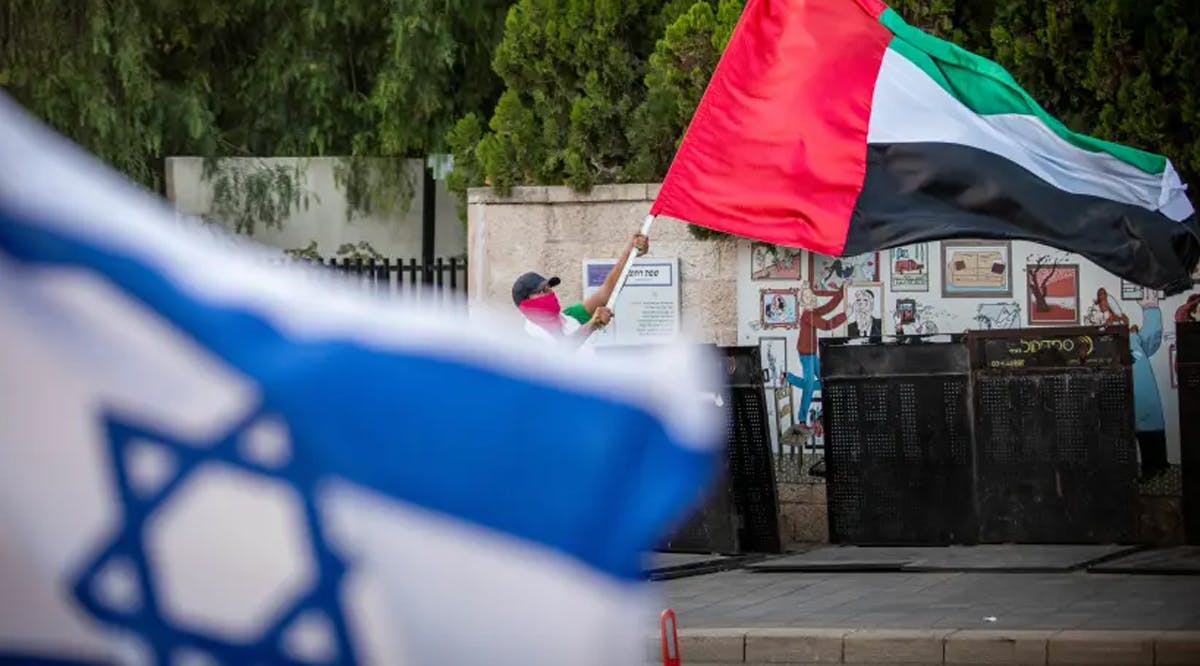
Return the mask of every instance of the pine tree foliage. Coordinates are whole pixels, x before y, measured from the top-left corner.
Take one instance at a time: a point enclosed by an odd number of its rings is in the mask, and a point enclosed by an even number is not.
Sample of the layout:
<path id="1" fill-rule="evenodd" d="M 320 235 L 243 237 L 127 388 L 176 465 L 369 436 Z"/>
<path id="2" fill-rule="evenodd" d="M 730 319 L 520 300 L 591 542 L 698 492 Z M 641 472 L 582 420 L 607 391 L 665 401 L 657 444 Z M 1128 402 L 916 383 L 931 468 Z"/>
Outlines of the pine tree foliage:
<path id="1" fill-rule="evenodd" d="M 225 199 L 220 212 L 244 230 L 276 223 L 306 200 L 295 174 L 275 169 L 232 173 L 219 157 L 346 155 L 337 178 L 356 213 L 405 205 L 416 185 L 401 159 L 449 151 L 456 162 L 448 183 L 457 191 L 486 183 L 503 191 L 520 184 L 568 184 L 582 190 L 598 184 L 662 179 L 741 10 L 742 0 L 211 0 L 5 0 L 0 3 L 0 86 L 36 114 L 137 181 L 161 190 L 163 156 L 198 155 L 208 158 L 207 176 Z M 912 23 L 1003 64 L 1047 109 L 1075 130 L 1169 155 L 1194 188 L 1200 181 L 1200 2 L 1192 0 L 891 0 L 890 5 Z"/>
<path id="2" fill-rule="evenodd" d="M 465 117 L 448 137 L 456 159 L 455 189 L 486 184 L 505 190 L 519 184 L 568 184 L 583 188 L 597 182 L 655 181 L 662 178 L 742 8 L 738 0 L 674 0 L 654 6 L 645 0 L 624 4 L 615 24 L 602 22 L 606 5 L 547 0 L 521 0 L 510 14 L 495 64 L 507 87 L 493 112 Z M 1200 1 L 1180 0 L 890 0 L 889 4 L 911 23 L 1004 65 L 1039 102 L 1074 130 L 1168 155 L 1195 189 L 1200 184 L 1200 22 Z M 622 27 L 656 16 L 664 27 L 647 58 L 641 33 L 624 33 Z M 608 62 L 596 63 L 597 45 L 589 40 L 599 35 L 619 38 Z"/>
<path id="3" fill-rule="evenodd" d="M 205 172 L 219 199 L 214 210 L 245 232 L 260 224 L 274 225 L 305 200 L 297 174 L 266 166 L 250 170 L 222 163 L 221 157 L 348 156 L 337 176 L 357 213 L 408 203 L 414 185 L 402 159 L 446 151 L 446 131 L 464 114 L 492 109 L 501 91 L 501 80 L 491 69 L 491 55 L 500 38 L 509 0 L 207 0 L 197 3 L 174 0 L 5 0 L 0 3 L 0 86 L 32 112 L 141 184 L 162 191 L 164 156 L 199 155 L 207 158 Z"/>

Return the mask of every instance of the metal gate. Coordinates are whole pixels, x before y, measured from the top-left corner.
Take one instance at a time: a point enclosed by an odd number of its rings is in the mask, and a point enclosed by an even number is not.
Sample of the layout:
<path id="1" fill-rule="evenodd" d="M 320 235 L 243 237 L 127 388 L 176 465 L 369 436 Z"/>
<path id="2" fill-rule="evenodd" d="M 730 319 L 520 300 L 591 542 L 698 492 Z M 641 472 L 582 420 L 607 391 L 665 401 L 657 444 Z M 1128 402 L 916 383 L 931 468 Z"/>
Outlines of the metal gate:
<path id="1" fill-rule="evenodd" d="M 971 501 L 970 413 L 966 348 L 954 338 L 952 343 L 937 343 L 907 337 L 903 341 L 860 344 L 855 341 L 821 340 L 821 356 L 827 474 L 827 498 L 831 542 L 863 544 L 944 544 L 973 542 L 974 511 Z"/>
<path id="2" fill-rule="evenodd" d="M 971 332 L 966 336 L 972 364 L 975 420 L 976 498 L 980 520 L 981 541 L 989 543 L 1119 543 L 1136 541 L 1137 457 L 1135 445 L 1129 331 L 1122 327 L 1110 330 L 1074 327 L 1057 329 Z"/>
<path id="3" fill-rule="evenodd" d="M 1200 545 L 1200 322 L 1181 322 L 1176 324 L 1177 347 L 1176 354 L 1176 369 L 1178 385 L 1180 444 L 1183 481 L 1183 506 L 1185 537 L 1188 544 Z"/>
<path id="4" fill-rule="evenodd" d="M 1129 331 L 1075 327 L 971 332 L 942 342 L 912 337 L 881 341 L 823 340 L 821 355 L 830 532 L 831 541 L 858 544 L 1115 543 L 1136 541 L 1137 474 Z M 1200 465 L 1193 463 L 1193 488 L 1200 483 Z"/>

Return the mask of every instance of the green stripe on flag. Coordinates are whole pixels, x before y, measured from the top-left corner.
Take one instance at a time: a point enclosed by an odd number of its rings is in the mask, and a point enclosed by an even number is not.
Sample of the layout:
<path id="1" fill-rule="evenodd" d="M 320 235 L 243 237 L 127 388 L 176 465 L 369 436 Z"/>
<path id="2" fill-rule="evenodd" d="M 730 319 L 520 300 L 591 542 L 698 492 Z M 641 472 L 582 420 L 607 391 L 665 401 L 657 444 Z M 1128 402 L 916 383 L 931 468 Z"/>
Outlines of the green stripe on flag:
<path id="1" fill-rule="evenodd" d="M 940 86 L 974 112 L 983 115 L 1018 114 L 1036 117 L 1060 138 L 1081 149 L 1097 153 L 1106 153 L 1146 173 L 1159 174 L 1165 170 L 1168 160 L 1163 156 L 1073 132 L 1041 107 L 1002 66 L 949 42 L 928 34 L 908 24 L 893 9 L 887 8 L 879 19 L 895 36 L 888 47 L 915 64 Z"/>

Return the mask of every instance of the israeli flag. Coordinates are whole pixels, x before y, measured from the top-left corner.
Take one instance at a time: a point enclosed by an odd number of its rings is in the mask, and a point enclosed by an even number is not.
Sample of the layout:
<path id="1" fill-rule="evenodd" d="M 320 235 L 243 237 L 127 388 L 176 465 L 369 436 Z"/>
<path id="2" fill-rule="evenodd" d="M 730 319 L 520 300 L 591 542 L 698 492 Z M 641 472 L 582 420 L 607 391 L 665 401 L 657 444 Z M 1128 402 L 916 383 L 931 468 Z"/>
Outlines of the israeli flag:
<path id="1" fill-rule="evenodd" d="M 246 247 L 232 247 L 178 221 L 167 205 L 132 186 L 35 122 L 0 95 L 0 662 L 211 664 L 641 664 L 658 602 L 640 570 L 640 557 L 699 500 L 716 467 L 723 413 L 691 397 L 699 387 L 717 387 L 716 364 L 696 346 L 666 350 L 648 359 L 583 358 L 542 345 L 480 316 L 420 310 L 416 304 L 379 301 L 307 268 L 276 265 Z"/>

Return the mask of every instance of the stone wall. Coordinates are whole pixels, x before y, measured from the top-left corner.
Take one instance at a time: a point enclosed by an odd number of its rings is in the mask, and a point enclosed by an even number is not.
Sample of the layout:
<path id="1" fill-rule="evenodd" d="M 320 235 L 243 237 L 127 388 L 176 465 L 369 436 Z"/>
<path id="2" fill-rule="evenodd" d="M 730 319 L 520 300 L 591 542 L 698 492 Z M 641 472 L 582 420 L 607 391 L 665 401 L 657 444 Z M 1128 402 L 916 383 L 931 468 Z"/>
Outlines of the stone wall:
<path id="1" fill-rule="evenodd" d="M 520 187 L 504 198 L 485 188 L 469 192 L 468 254 L 471 273 L 469 292 L 472 302 L 482 302 L 519 318 L 511 302 L 511 282 L 528 269 L 560 277 L 563 301 L 582 297 L 582 262 L 586 259 L 614 258 L 641 224 L 657 192 L 658 185 L 599 186 L 586 195 L 564 187 Z M 729 239 L 700 241 L 692 236 L 683 222 L 661 217 L 651 231 L 651 256 L 680 258 L 683 325 L 696 340 L 725 346 L 759 344 L 757 333 L 739 336 L 738 309 L 756 312 L 757 289 L 748 287 L 751 265 L 750 244 Z M 810 451 L 797 460 L 792 453 L 776 460 L 781 534 L 785 544 L 828 541 L 825 482 L 803 472 L 821 457 Z M 1139 512 L 1139 538 L 1145 543 L 1177 543 L 1182 538 L 1177 465 L 1168 477 L 1143 486 Z M 1172 392 L 1164 402 L 1174 403 Z M 791 350 L 794 338 L 784 348 Z"/>
<path id="2" fill-rule="evenodd" d="M 582 297 L 582 262 L 586 259 L 615 259 L 631 236 L 639 230 L 658 188 L 657 184 L 598 186 L 585 195 L 566 187 L 518 187 L 506 198 L 486 188 L 470 190 L 468 200 L 468 255 L 471 273 L 469 295 L 472 302 L 484 302 L 517 316 L 510 297 L 513 279 L 529 270 L 563 279 L 558 291 L 565 303 Z M 697 341 L 729 346 L 736 343 L 736 285 L 737 247 L 732 240 L 698 240 L 689 233 L 686 223 L 662 217 L 652 226 L 650 256 L 680 258 L 681 313 L 685 330 Z"/>
<path id="3" fill-rule="evenodd" d="M 657 185 L 600 186 L 585 195 L 564 187 L 518 187 L 506 198 L 488 189 L 471 190 L 468 199 L 468 253 L 471 270 L 469 292 L 472 302 L 484 302 L 517 316 L 511 302 L 511 285 L 515 277 L 528 270 L 561 277 L 563 301 L 582 296 L 582 260 L 613 258 L 640 227 L 657 191 Z M 737 244 L 729 239 L 698 241 L 681 221 L 660 217 L 651 230 L 651 256 L 680 258 L 682 313 L 685 328 L 696 340 L 724 345 L 737 345 L 736 298 Z M 779 489 L 781 534 L 786 543 L 827 541 L 824 485 L 780 479 Z"/>
<path id="4" fill-rule="evenodd" d="M 826 486 L 824 482 L 796 482 L 780 481 L 777 486 L 781 537 L 785 545 L 808 543 L 824 543 L 829 541 L 828 524 L 828 515 L 826 501 Z"/>
<path id="5" fill-rule="evenodd" d="M 387 258 L 417 258 L 421 257 L 423 232 L 422 213 L 424 192 L 421 186 L 423 163 L 419 160 L 409 160 L 410 177 L 415 185 L 415 191 L 407 211 L 398 209 L 387 215 L 381 213 L 347 219 L 347 199 L 335 175 L 340 160 L 335 157 L 308 158 L 227 158 L 232 162 L 246 162 L 292 168 L 304 166 L 303 176 L 299 185 L 309 196 L 309 205 L 293 211 L 278 228 L 257 227 L 253 241 L 281 250 L 305 248 L 315 240 L 318 253 L 325 257 L 333 257 L 341 245 L 366 242 Z M 197 157 L 170 157 L 165 160 L 166 196 L 182 214 L 202 216 L 210 212 L 213 200 L 213 187 L 203 176 L 204 159 Z M 435 222 L 434 255 L 442 257 L 461 257 L 466 249 L 464 228 L 458 215 L 456 198 L 447 190 L 445 180 L 438 180 L 435 189 Z"/>

